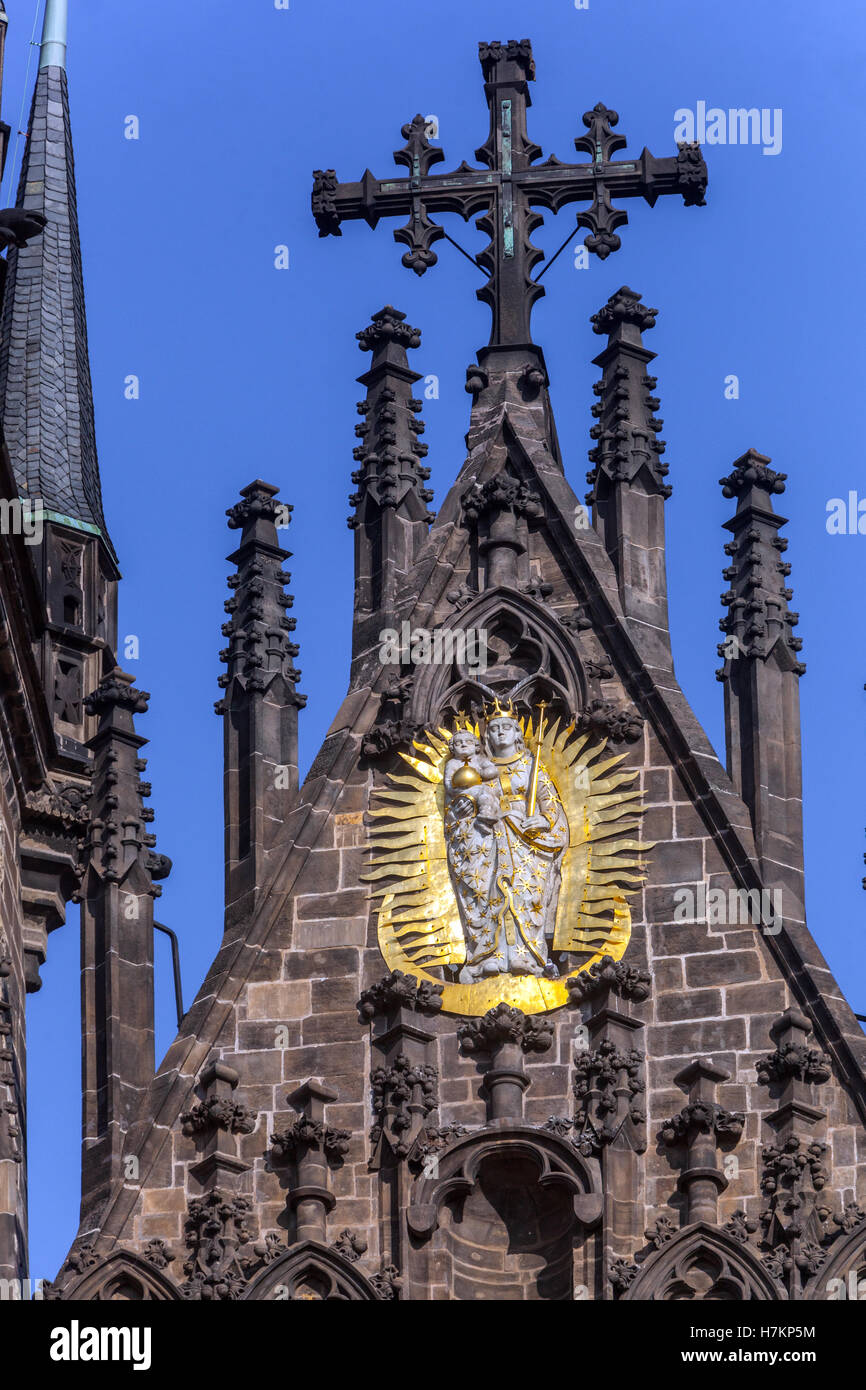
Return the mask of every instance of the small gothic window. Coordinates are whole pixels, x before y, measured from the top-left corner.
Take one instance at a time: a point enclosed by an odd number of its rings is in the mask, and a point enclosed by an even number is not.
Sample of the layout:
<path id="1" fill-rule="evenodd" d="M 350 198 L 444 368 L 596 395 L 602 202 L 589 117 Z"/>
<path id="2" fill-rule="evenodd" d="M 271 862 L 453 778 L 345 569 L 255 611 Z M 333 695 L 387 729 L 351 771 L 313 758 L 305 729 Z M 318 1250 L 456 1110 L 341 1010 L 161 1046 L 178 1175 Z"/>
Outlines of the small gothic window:
<path id="1" fill-rule="evenodd" d="M 79 602 L 74 596 L 66 595 L 63 601 L 63 619 L 65 624 L 75 626 L 79 625 Z"/>

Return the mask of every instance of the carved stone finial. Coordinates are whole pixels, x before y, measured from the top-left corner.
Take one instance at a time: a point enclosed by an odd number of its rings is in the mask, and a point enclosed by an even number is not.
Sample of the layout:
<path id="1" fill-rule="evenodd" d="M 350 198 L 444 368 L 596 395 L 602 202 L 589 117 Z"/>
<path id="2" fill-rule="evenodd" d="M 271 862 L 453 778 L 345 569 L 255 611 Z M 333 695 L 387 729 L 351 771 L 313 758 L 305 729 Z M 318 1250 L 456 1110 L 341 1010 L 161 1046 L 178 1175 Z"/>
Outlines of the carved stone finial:
<path id="1" fill-rule="evenodd" d="M 418 348 L 421 342 L 421 330 L 406 324 L 406 314 L 387 304 L 383 309 L 373 314 L 371 323 L 355 334 L 361 351 L 372 351 L 376 348 L 393 342 L 399 344 L 404 348 Z"/>
<path id="2" fill-rule="evenodd" d="M 243 499 L 226 510 L 228 529 L 238 529 L 260 520 L 288 525 L 293 509 L 292 505 L 276 500 L 279 487 L 267 483 L 259 479 L 239 490 Z"/>
<path id="3" fill-rule="evenodd" d="M 356 335 L 361 350 L 373 352 L 371 367 L 358 380 L 366 389 L 366 398 L 356 406 L 363 421 L 354 428 L 360 442 L 352 452 L 358 466 L 351 475 L 357 489 L 348 499 L 356 510 L 347 523 L 356 531 L 363 521 L 368 497 L 373 502 L 376 519 L 379 508 L 399 509 L 401 517 L 409 523 L 432 521 L 434 515 L 425 509 L 434 493 L 425 486 L 431 471 L 422 462 L 428 451 L 420 437 L 426 428 L 421 417 L 422 402 L 412 394 L 412 388 L 422 377 L 408 365 L 407 350 L 420 347 L 421 331 L 405 323 L 405 314 L 389 305 L 372 316 L 372 322 Z"/>
<path id="4" fill-rule="evenodd" d="M 820 1085 L 829 1080 L 832 1073 L 829 1057 L 819 1049 L 807 1046 L 807 1038 L 811 1036 L 812 1030 L 810 1021 L 796 1009 L 789 1009 L 771 1026 L 770 1035 L 777 1044 L 776 1051 L 756 1062 L 759 1083 L 766 1085 L 777 1083 L 786 1084 L 790 1079 L 807 1085 Z"/>
<path id="5" fill-rule="evenodd" d="M 772 494 L 784 493 L 787 474 L 774 471 L 768 466 L 772 460 L 751 448 L 734 462 L 732 473 L 719 480 L 725 498 L 740 497 L 748 488 L 755 487 Z"/>
<path id="6" fill-rule="evenodd" d="M 240 1173 L 248 1170 L 250 1164 L 238 1156 L 235 1136 L 249 1134 L 256 1128 L 257 1116 L 250 1110 L 232 1098 L 239 1081 L 238 1071 L 215 1059 L 203 1069 L 198 1083 L 205 1096 L 180 1116 L 183 1132 L 195 1141 L 201 1155 L 191 1168 L 198 1181 L 204 1185 L 231 1187 Z"/>
<path id="7" fill-rule="evenodd" d="M 686 1211 L 687 1225 L 703 1220 L 715 1224 L 717 1217 L 718 1196 L 727 1186 L 727 1179 L 719 1166 L 717 1149 L 720 1142 L 738 1140 L 745 1125 L 745 1114 L 726 1110 L 714 1100 L 716 1087 L 729 1079 L 729 1074 L 704 1058 L 697 1058 L 674 1077 L 675 1082 L 688 1090 L 690 1099 L 679 1113 L 664 1123 L 660 1132 L 660 1140 L 669 1146 L 684 1145 L 687 1151 L 686 1165 L 679 1177 L 678 1186 L 686 1194 Z"/>
<path id="8" fill-rule="evenodd" d="M 542 514 L 540 499 L 527 483 L 503 470 L 483 483 L 473 482 L 461 495 L 461 504 L 464 520 L 473 525 L 486 513 L 507 511 L 522 517 L 536 517 Z"/>
<path id="9" fill-rule="evenodd" d="M 206 1092 L 206 1096 L 181 1115 L 182 1128 L 187 1135 L 204 1134 L 214 1130 L 221 1129 L 232 1135 L 251 1133 L 255 1127 L 257 1116 L 245 1106 L 233 1100 L 230 1095 L 238 1084 L 239 1076 L 235 1070 L 219 1062 L 214 1062 L 202 1072 L 200 1083 Z"/>
<path id="10" fill-rule="evenodd" d="M 524 1068 L 523 1059 L 525 1053 L 547 1051 L 553 1042 L 553 1022 L 541 1015 L 528 1015 L 502 1001 L 480 1018 L 470 1020 L 458 1026 L 458 1038 L 463 1051 L 470 1055 L 489 1054 L 491 1065 L 484 1078 L 488 1101 L 488 1122 L 522 1118 L 523 1094 L 530 1083 Z"/>
<path id="11" fill-rule="evenodd" d="M 577 718 L 576 731 L 592 733 L 608 739 L 612 743 L 634 743 L 641 738 L 644 726 L 643 718 L 633 709 L 619 707 L 613 701 L 601 699 L 590 700 Z"/>
<path id="12" fill-rule="evenodd" d="M 461 495 L 462 521 L 466 527 L 477 532 L 479 553 L 484 559 L 486 570 L 486 586 L 507 585 L 514 588 L 518 587 L 518 558 L 528 549 L 528 520 L 543 515 L 543 508 L 537 493 L 524 481 L 514 475 L 506 465 L 493 477 L 481 482 L 473 481 Z"/>
<path id="13" fill-rule="evenodd" d="M 134 677 L 117 666 L 101 680 L 96 690 L 84 697 L 84 704 L 89 714 L 100 715 L 110 714 L 115 709 L 125 710 L 132 714 L 138 714 L 147 712 L 150 693 L 134 688 Z"/>
<path id="14" fill-rule="evenodd" d="M 689 1141 L 694 1134 L 713 1135 L 719 1138 L 729 1136 L 740 1137 L 745 1124 L 745 1116 L 740 1112 L 731 1112 L 712 1102 L 704 1100 L 695 1100 L 687 1103 L 679 1113 L 663 1123 L 660 1133 L 661 1140 L 670 1146 Z"/>
<path id="15" fill-rule="evenodd" d="M 819 1049 L 808 1046 L 812 1031 L 809 1019 L 795 1008 L 789 1008 L 770 1026 L 770 1037 L 776 1044 L 776 1050 L 756 1063 L 759 1083 L 776 1088 L 773 1093 L 778 1099 L 778 1106 L 767 1118 L 782 1143 L 798 1128 L 803 1127 L 810 1131 L 824 1117 L 825 1111 L 815 1103 L 813 1087 L 823 1085 L 832 1075 L 830 1058 Z"/>
<path id="16" fill-rule="evenodd" d="M 504 1045 L 515 1045 L 524 1053 L 535 1051 L 542 1052 L 549 1049 L 553 1040 L 553 1025 L 550 1019 L 539 1015 L 525 1015 L 520 1009 L 509 1005 L 503 1001 L 490 1010 L 481 1018 L 469 1020 L 458 1027 L 458 1038 L 464 1051 L 468 1054 L 483 1052 L 493 1053 Z"/>
<path id="17" fill-rule="evenodd" d="M 84 700 L 88 713 L 99 715 L 99 725 L 88 745 L 94 753 L 85 854 L 99 869 L 105 880 L 120 881 L 137 859 L 152 879 L 167 877 L 172 861 L 165 856 L 153 854 L 157 838 L 145 828 L 154 820 L 155 810 L 142 804 L 151 793 L 151 784 L 142 780 L 139 774 L 146 770 L 147 761 L 136 754 L 148 741 L 135 732 L 134 715 L 148 711 L 149 694 L 134 687 L 131 675 L 116 666 Z M 161 889 L 155 885 L 150 888 L 150 897 L 160 897 Z"/>
<path id="18" fill-rule="evenodd" d="M 667 446 L 660 436 L 664 421 L 655 416 L 661 402 L 654 394 L 656 378 L 647 374 L 647 367 L 656 355 L 643 346 L 641 332 L 654 326 L 657 311 L 640 303 L 640 295 L 624 286 L 591 319 L 595 333 L 608 335 L 608 344 L 594 360 L 604 374 L 592 388 L 598 399 L 591 409 L 596 422 L 589 432 L 595 442 L 588 455 L 592 468 L 586 475 L 592 491 L 585 497 L 606 519 L 610 494 L 615 488 L 634 487 L 667 500 L 672 488 L 665 482 L 670 466 L 661 460 Z"/>
<path id="19" fill-rule="evenodd" d="M 645 331 L 654 327 L 658 311 L 641 303 L 642 295 L 624 285 L 611 296 L 604 307 L 590 317 L 595 334 L 612 334 L 618 325 L 631 324 L 641 331 Z"/>
<path id="20" fill-rule="evenodd" d="M 316 1078 L 311 1078 L 288 1097 L 289 1102 L 302 1113 L 285 1131 L 276 1132 L 271 1136 L 272 1152 L 279 1158 L 295 1155 L 302 1155 L 309 1149 L 320 1149 L 335 1160 L 341 1160 L 348 1151 L 352 1131 L 333 1128 L 325 1122 L 325 1108 L 328 1103 L 338 1099 L 338 1093 Z"/>
<path id="21" fill-rule="evenodd" d="M 292 664 L 300 649 L 290 637 L 296 626 L 296 618 L 287 616 L 294 599 L 284 591 L 292 576 L 282 567 L 291 553 L 279 545 L 277 528 L 289 526 L 293 506 L 277 499 L 278 487 L 258 479 L 241 489 L 242 500 L 226 510 L 228 528 L 243 531 L 238 549 L 228 558 L 237 565 L 237 570 L 227 580 L 233 595 L 223 604 L 230 619 L 222 625 L 222 633 L 229 643 L 219 654 L 227 669 L 217 682 L 223 690 L 232 689 L 232 695 L 215 702 L 216 714 L 225 714 L 235 696 L 242 705 L 250 693 L 264 694 L 280 675 L 293 689 L 287 700 L 296 710 L 305 707 L 306 697 L 294 688 L 302 673 Z M 295 761 L 291 763 L 292 778 L 296 775 Z"/>
<path id="22" fill-rule="evenodd" d="M 421 1013 L 435 1013 L 442 1009 L 442 985 L 428 980 L 419 980 L 413 975 L 397 970 L 386 975 L 378 982 L 362 992 L 357 1005 L 361 1021 L 366 1022 L 378 1015 L 388 1015 L 401 1007 Z"/>
<path id="23" fill-rule="evenodd" d="M 648 998 L 651 991 L 651 975 L 647 972 L 606 955 L 587 970 L 566 980 L 571 1003 L 580 1003 L 606 987 L 621 998 L 639 1003 Z"/>
<path id="24" fill-rule="evenodd" d="M 338 1093 L 318 1078 L 310 1078 L 286 1098 L 300 1114 L 296 1120 L 284 1130 L 274 1132 L 271 1137 L 271 1155 L 277 1162 L 289 1159 L 294 1161 L 297 1181 L 290 1189 L 288 1203 L 295 1213 L 297 1239 L 324 1242 L 326 1215 L 336 1205 L 332 1190 L 330 1167 L 341 1163 L 350 1147 L 351 1131 L 332 1127 L 326 1122 L 325 1107 L 338 1099 Z"/>

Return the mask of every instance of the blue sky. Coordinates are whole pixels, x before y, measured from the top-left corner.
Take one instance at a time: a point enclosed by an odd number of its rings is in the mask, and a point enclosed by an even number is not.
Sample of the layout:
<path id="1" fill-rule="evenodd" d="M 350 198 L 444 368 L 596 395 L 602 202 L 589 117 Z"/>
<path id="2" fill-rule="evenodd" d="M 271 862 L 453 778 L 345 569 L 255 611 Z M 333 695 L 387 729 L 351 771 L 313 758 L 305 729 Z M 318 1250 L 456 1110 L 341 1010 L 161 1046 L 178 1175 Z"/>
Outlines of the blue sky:
<path id="1" fill-rule="evenodd" d="M 306 708 L 301 717 L 302 769 L 309 765 L 346 687 L 351 614 L 352 537 L 345 525 L 362 357 L 353 336 L 385 302 L 395 303 L 424 334 L 412 365 L 440 379 L 440 399 L 424 402 L 432 482 L 440 501 L 462 461 L 469 402 L 463 388 L 465 367 L 488 338 L 489 310 L 475 301 L 476 271 L 443 242 L 438 266 L 420 281 L 402 266 L 388 223 L 347 225 L 341 240 L 319 241 L 308 210 L 311 169 L 334 166 L 342 179 L 390 174 L 402 124 L 417 111 L 437 115 L 448 168 L 471 157 L 488 132 L 477 41 L 530 36 L 538 68 L 529 132 L 548 154 L 571 160 L 583 112 L 600 100 L 618 109 L 628 155 L 673 153 L 677 109 L 753 107 L 782 110 L 782 150 L 769 156 L 756 145 L 711 146 L 708 207 L 685 210 L 677 199 L 631 206 L 620 253 L 580 271 L 569 251 L 546 275 L 547 298 L 534 310 L 534 338 L 544 346 L 567 475 L 582 494 L 598 340 L 587 319 L 624 282 L 661 311 L 652 334 L 673 495 L 667 506 L 669 586 L 678 678 L 722 757 L 722 689 L 715 679 L 725 520 L 731 514 L 717 481 L 748 446 L 769 455 L 790 480 L 777 509 L 790 518 L 788 556 L 808 671 L 802 683 L 809 924 L 856 1010 L 866 1013 L 866 951 L 863 946 L 864 740 L 863 580 L 866 536 L 827 534 L 827 500 L 866 490 L 859 402 L 866 363 L 859 319 L 865 199 L 857 176 L 864 128 L 864 17 L 848 4 L 756 6 L 743 0 L 688 11 L 673 0 L 593 0 L 581 11 L 570 0 L 347 4 L 347 0 L 293 0 L 287 12 L 268 0 L 151 0 L 147 7 L 108 0 L 71 0 L 69 71 L 97 422 L 106 514 L 122 566 L 121 633 L 139 637 L 140 660 L 125 663 L 153 699 L 138 727 L 148 738 L 159 848 L 175 860 L 158 912 L 179 934 L 187 1003 L 220 943 L 222 912 L 222 734 L 214 703 L 231 537 L 223 513 L 255 476 L 275 482 L 295 508 L 290 540 Z M 30 1000 L 31 1273 L 51 1278 L 77 1229 L 79 1104 L 78 939 L 72 910 L 69 926 L 53 935 L 41 993 Z M 4 118 L 17 126 L 35 0 L 10 0 Z M 170 964 L 163 940 L 158 941 L 158 1054 L 174 1035 Z M 534 240 L 551 254 L 574 224 L 575 208 L 549 219 Z M 472 225 L 447 218 L 448 231 L 475 252 L 485 241 Z M 123 398 L 128 374 L 141 377 L 140 400 Z M 290 269 L 274 269 L 274 247 L 289 246 Z M 139 117 L 140 139 L 124 139 L 126 116 Z M 725 377 L 739 377 L 739 399 L 725 399 Z"/>

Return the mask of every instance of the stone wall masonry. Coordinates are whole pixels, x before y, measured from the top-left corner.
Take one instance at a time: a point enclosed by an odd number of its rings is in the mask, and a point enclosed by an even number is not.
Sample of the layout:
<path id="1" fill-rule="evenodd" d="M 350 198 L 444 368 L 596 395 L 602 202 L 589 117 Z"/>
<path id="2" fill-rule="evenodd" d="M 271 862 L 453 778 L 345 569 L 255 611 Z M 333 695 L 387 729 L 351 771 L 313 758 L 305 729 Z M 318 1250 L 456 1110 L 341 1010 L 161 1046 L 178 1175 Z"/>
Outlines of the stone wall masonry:
<path id="1" fill-rule="evenodd" d="M 385 974 L 360 877 L 363 865 L 363 810 L 372 774 L 358 771 L 346 785 L 299 879 L 292 912 L 246 987 L 213 1053 L 240 1075 L 234 1097 L 258 1116 L 255 1130 L 238 1138 L 238 1155 L 248 1167 L 236 1177 L 236 1190 L 253 1198 L 256 1231 L 292 1233 L 286 1202 L 289 1180 L 268 1158 L 269 1136 L 297 1118 L 286 1097 L 308 1076 L 320 1076 L 339 1096 L 327 1109 L 328 1124 L 351 1131 L 350 1150 L 330 1174 L 336 1205 L 327 1217 L 327 1240 L 349 1227 L 368 1242 L 361 1266 L 371 1273 L 385 1257 L 387 1242 L 380 1215 L 380 1176 L 369 1169 L 372 1115 L 369 1073 L 373 1064 L 368 1027 L 359 1023 L 355 1006 L 360 992 Z M 778 1104 L 758 1081 L 755 1063 L 774 1049 L 768 1029 L 793 1000 L 759 928 L 674 921 L 674 888 L 710 883 L 728 889 L 734 883 L 720 868 L 718 851 L 678 778 L 648 734 L 628 755 L 642 767 L 646 837 L 662 839 L 647 856 L 646 885 L 633 901 L 633 934 L 626 961 L 649 966 L 653 994 L 634 1010 L 647 1026 L 636 1042 L 646 1050 L 647 1149 L 640 1159 L 642 1177 L 633 1219 L 634 1251 L 644 1247 L 643 1231 L 664 1212 L 678 1225 L 683 1218 L 683 1198 L 676 1188 L 684 1158 L 657 1142 L 660 1125 L 684 1106 L 686 1096 L 674 1079 L 695 1056 L 705 1056 L 730 1075 L 717 1091 L 718 1104 L 747 1117 L 743 1134 L 733 1151 L 737 1164 L 719 1201 L 720 1224 L 739 1210 L 756 1219 L 761 1209 L 761 1149 L 774 1135 L 766 1120 Z M 165 1159 L 138 1204 L 129 1243 L 140 1250 L 153 1236 L 167 1240 L 182 1255 L 187 1202 L 202 1189 L 190 1170 L 197 1146 L 175 1125 Z M 474 1127 L 485 1124 L 484 1073 L 488 1065 L 459 1051 L 455 1018 L 440 1014 L 418 1020 L 434 1037 L 429 1059 L 438 1067 L 439 1122 Z M 576 1028 L 591 1010 L 587 1004 L 552 1014 L 555 1036 L 550 1052 L 526 1057 L 525 1120 L 541 1127 L 550 1117 L 574 1114 L 573 1065 Z M 819 1094 L 828 1117 L 813 1132 L 829 1144 L 831 1202 L 837 1211 L 849 1201 L 866 1201 L 866 1139 L 844 1087 L 837 1076 Z M 430 1299 L 449 1298 L 442 1252 L 432 1249 L 428 1266 Z"/>

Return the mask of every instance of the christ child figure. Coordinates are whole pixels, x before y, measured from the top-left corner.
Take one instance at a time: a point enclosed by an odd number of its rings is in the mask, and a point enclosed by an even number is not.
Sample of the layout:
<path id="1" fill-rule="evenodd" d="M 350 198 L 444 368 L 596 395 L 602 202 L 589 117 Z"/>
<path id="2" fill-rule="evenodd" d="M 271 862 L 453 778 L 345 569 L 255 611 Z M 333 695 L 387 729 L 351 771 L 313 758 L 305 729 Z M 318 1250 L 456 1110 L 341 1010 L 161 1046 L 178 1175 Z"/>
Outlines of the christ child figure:
<path id="1" fill-rule="evenodd" d="M 484 753 L 480 739 L 469 729 L 460 729 L 455 732 L 449 743 L 449 758 L 445 765 L 443 778 L 446 796 L 454 813 L 458 816 L 472 814 L 491 824 L 499 818 L 500 810 L 498 768 Z M 461 806 L 461 797 L 468 804 Z"/>

